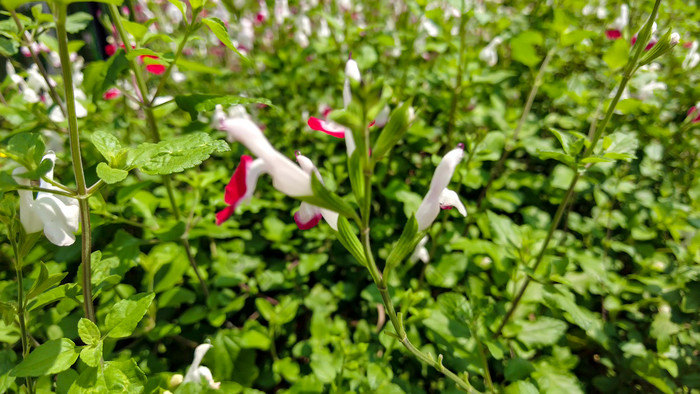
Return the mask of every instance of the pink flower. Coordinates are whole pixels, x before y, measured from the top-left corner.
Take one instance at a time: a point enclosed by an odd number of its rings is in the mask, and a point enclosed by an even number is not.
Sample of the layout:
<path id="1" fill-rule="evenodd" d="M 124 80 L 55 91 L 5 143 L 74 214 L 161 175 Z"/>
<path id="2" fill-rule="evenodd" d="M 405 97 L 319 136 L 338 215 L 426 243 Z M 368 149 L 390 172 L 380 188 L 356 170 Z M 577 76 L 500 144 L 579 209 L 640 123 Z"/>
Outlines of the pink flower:
<path id="1" fill-rule="evenodd" d="M 114 88 L 114 87 L 109 89 L 104 93 L 103 98 L 106 100 L 112 100 L 117 98 L 121 96 L 121 92 L 118 88 Z"/>
<path id="2" fill-rule="evenodd" d="M 621 38 L 622 36 L 622 34 L 620 30 L 614 29 L 608 29 L 610 30 L 606 30 L 606 37 L 611 40 L 615 40 Z"/>

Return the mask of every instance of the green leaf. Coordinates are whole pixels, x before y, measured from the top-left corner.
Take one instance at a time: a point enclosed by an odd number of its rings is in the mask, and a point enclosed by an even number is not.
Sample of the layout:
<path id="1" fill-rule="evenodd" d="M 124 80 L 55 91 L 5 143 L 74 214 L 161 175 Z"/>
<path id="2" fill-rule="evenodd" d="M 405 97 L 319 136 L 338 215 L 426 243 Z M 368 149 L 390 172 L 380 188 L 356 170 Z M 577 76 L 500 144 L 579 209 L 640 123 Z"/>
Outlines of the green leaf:
<path id="1" fill-rule="evenodd" d="M 623 39 L 619 39 L 614 41 L 613 45 L 608 48 L 603 56 L 603 60 L 607 63 L 611 70 L 616 70 L 626 65 L 629 59 L 630 47 L 627 41 Z"/>
<path id="2" fill-rule="evenodd" d="M 99 366 L 103 355 L 103 343 L 100 339 L 94 344 L 84 347 L 80 352 L 80 359 L 86 364 L 91 367 L 95 367 Z"/>
<path id="3" fill-rule="evenodd" d="M 402 262 L 404 258 L 413 252 L 417 244 L 420 240 L 418 235 L 418 224 L 414 214 L 408 220 L 404 227 L 404 229 L 396 245 L 392 249 L 386 260 L 386 270 L 392 270 Z"/>
<path id="4" fill-rule="evenodd" d="M 133 49 L 131 50 L 126 54 L 125 55 L 128 60 L 132 60 L 135 59 L 140 56 L 153 56 L 157 58 L 161 58 L 161 54 L 150 49 L 146 48 L 136 48 L 138 49 Z"/>
<path id="5" fill-rule="evenodd" d="M 90 320 L 82 317 L 78 323 L 78 333 L 81 339 L 85 344 L 90 345 L 97 344 L 101 339 L 101 334 L 99 328 Z"/>
<path id="6" fill-rule="evenodd" d="M 52 275 L 50 280 L 49 278 L 48 271 L 43 261 L 40 265 L 40 273 L 38 278 L 33 284 L 31 288 L 27 294 L 26 299 L 28 300 L 40 294 L 45 290 L 59 283 L 68 273 L 58 274 Z"/>
<path id="7" fill-rule="evenodd" d="M 146 313 L 148 308 L 153 300 L 155 295 L 154 293 L 140 293 L 118 302 L 111 308 L 105 319 L 105 327 L 108 337 L 115 338 L 121 338 L 126 337 L 132 334 L 138 324 Z"/>
<path id="8" fill-rule="evenodd" d="M 348 171 L 352 189 L 359 206 L 364 207 L 365 189 L 365 184 L 364 173 L 362 163 L 362 157 L 363 153 L 359 150 L 355 149 L 348 159 Z"/>
<path id="9" fill-rule="evenodd" d="M 301 276 L 307 276 L 308 274 L 317 270 L 325 264 L 328 260 L 328 255 L 324 254 L 300 254 L 298 269 Z"/>
<path id="10" fill-rule="evenodd" d="M 382 131 L 376 142 L 372 151 L 372 159 L 376 162 L 378 161 L 401 139 L 408 129 L 410 121 L 410 116 L 409 116 L 412 100 L 407 100 L 402 106 L 395 109 L 391 114 L 388 122 Z"/>
<path id="11" fill-rule="evenodd" d="M 18 53 L 19 43 L 15 40 L 0 35 L 0 55 L 2 55 L 9 58 L 9 57 L 13 56 Z"/>
<path id="12" fill-rule="evenodd" d="M 6 148 L 0 147 L 1 152 L 13 160 L 19 163 L 31 172 L 39 167 L 45 152 L 46 148 L 40 133 L 34 133 L 24 132 L 12 136 L 7 143 Z M 35 178 L 35 176 L 24 174 L 28 177 Z"/>
<path id="13" fill-rule="evenodd" d="M 525 31 L 513 38 L 510 43 L 513 59 L 530 67 L 537 65 L 540 61 L 542 57 L 538 55 L 536 50 L 535 45 L 542 45 L 543 41 L 543 37 L 540 33 L 533 31 Z"/>
<path id="14" fill-rule="evenodd" d="M 521 321 L 517 322 L 520 327 L 520 331 L 517 335 L 518 339 L 530 348 L 540 348 L 545 346 L 552 345 L 557 342 L 566 331 L 567 327 L 566 322 L 545 316 L 539 316 L 535 322 L 527 321 Z"/>
<path id="15" fill-rule="evenodd" d="M 121 18 L 121 21 L 125 30 L 136 39 L 137 42 L 140 42 L 143 37 L 148 30 L 147 26 L 143 24 L 135 22 L 130 21 L 124 18 Z"/>
<path id="16" fill-rule="evenodd" d="M 203 18 L 202 22 L 208 26 L 209 28 L 223 44 L 240 56 L 246 63 L 250 63 L 250 60 L 240 52 L 233 44 L 230 38 L 229 34 L 225 25 L 220 19 L 213 17 L 208 18 Z M 193 9 L 195 8 L 193 4 Z"/>
<path id="17" fill-rule="evenodd" d="M 123 170 L 110 167 L 107 163 L 101 162 L 96 166 L 96 172 L 99 178 L 106 182 L 108 184 L 112 184 L 120 182 L 124 180 L 128 175 L 128 171 Z"/>
<path id="18" fill-rule="evenodd" d="M 179 108 L 190 113 L 191 117 L 195 119 L 198 112 L 202 112 L 213 111 L 219 104 L 225 107 L 233 105 L 257 103 L 272 106 L 272 104 L 269 100 L 262 98 L 251 98 L 232 95 L 204 94 L 188 94 L 175 96 L 175 101 Z"/>
<path id="19" fill-rule="evenodd" d="M 226 73 L 226 71 L 222 69 L 208 66 L 197 62 L 188 60 L 181 57 L 176 60 L 177 66 L 182 70 L 186 70 L 198 72 L 206 74 L 215 75 L 221 75 Z"/>
<path id="20" fill-rule="evenodd" d="M 48 341 L 32 351 L 24 360 L 11 371 L 11 376 L 22 377 L 30 376 L 35 377 L 59 373 L 69 368 L 77 359 L 79 354 L 75 345 L 70 339 L 64 338 Z"/>
<path id="21" fill-rule="evenodd" d="M 127 161 L 128 167 L 132 168 L 136 167 L 147 174 L 163 175 L 180 172 L 200 164 L 215 152 L 225 152 L 229 150 L 229 146 L 225 141 L 212 139 L 206 132 L 196 132 L 171 139 L 162 141 L 156 144 L 145 143 L 136 148 L 129 151 Z"/>
<path id="22" fill-rule="evenodd" d="M 267 300 L 263 298 L 255 298 L 255 304 L 262 317 L 266 320 L 272 324 L 275 323 L 276 314 L 273 305 Z"/>
<path id="23" fill-rule="evenodd" d="M 506 387 L 504 393 L 507 394 L 538 394 L 539 392 L 535 386 L 531 383 L 527 381 L 518 381 Z"/>
<path id="24" fill-rule="evenodd" d="M 1 0 L 0 3 L 6 9 L 11 11 L 22 5 L 33 2 L 29 0 Z"/>
<path id="25" fill-rule="evenodd" d="M 571 30 L 573 31 L 568 31 L 562 34 L 560 43 L 562 47 L 564 47 L 580 43 L 582 41 L 585 39 L 594 37 L 598 34 L 596 32 L 585 30 Z"/>
<path id="26" fill-rule="evenodd" d="M 367 266 L 367 262 L 363 250 L 363 248 L 359 240 L 355 234 L 348 220 L 343 216 L 339 216 L 338 221 L 338 239 L 347 251 L 348 250 L 358 263 L 364 266 Z"/>
<path id="27" fill-rule="evenodd" d="M 65 28 L 68 33 L 77 33 L 81 31 L 91 23 L 93 19 L 91 15 L 87 13 L 83 12 L 77 12 L 71 14 L 67 16 Z"/>

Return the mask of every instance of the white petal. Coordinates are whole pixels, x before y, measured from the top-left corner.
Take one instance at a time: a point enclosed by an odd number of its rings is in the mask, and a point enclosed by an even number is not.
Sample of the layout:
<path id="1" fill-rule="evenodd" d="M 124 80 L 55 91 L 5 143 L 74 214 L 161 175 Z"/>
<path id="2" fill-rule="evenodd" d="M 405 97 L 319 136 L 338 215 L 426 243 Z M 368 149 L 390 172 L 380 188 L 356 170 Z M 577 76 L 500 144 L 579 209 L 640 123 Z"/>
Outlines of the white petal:
<path id="1" fill-rule="evenodd" d="M 276 151 L 270 144 L 258 126 L 249 119 L 241 118 L 226 118 L 219 126 L 220 129 L 226 131 L 230 142 L 239 142 L 246 146 L 255 156 L 265 158 Z"/>
<path id="2" fill-rule="evenodd" d="M 199 368 L 201 362 L 208 350 L 214 347 L 210 344 L 205 343 L 200 345 L 195 349 L 193 361 L 188 369 L 185 377 L 182 383 L 194 382 L 201 383 L 201 372 Z"/>
<path id="3" fill-rule="evenodd" d="M 258 179 L 261 174 L 267 173 L 267 167 L 263 159 L 255 159 L 247 170 L 246 173 L 246 192 L 241 199 L 239 204 L 245 203 L 250 200 L 255 191 L 257 184 Z"/>
<path id="4" fill-rule="evenodd" d="M 273 179 L 273 186 L 279 191 L 287 195 L 292 197 L 309 196 L 313 194 L 311 187 L 311 177 L 289 159 L 275 150 L 276 155 L 271 155 L 265 159 L 269 173 Z"/>
<path id="5" fill-rule="evenodd" d="M 338 222 L 339 214 L 333 211 L 326 209 L 321 208 L 321 213 L 324 219 L 333 230 L 337 231 L 338 229 Z"/>
<path id="6" fill-rule="evenodd" d="M 311 204 L 305 202 L 301 202 L 300 207 L 297 213 L 297 219 L 303 223 L 307 223 L 313 220 L 317 216 L 321 213 L 319 208 Z"/>
<path id="7" fill-rule="evenodd" d="M 343 93 L 343 98 L 344 108 L 348 107 L 352 100 L 352 96 L 350 82 L 348 78 L 346 78 L 344 82 Z"/>
<path id="8" fill-rule="evenodd" d="M 346 76 L 347 77 L 359 82 L 361 81 L 361 74 L 358 65 L 356 61 L 352 59 L 349 59 L 346 64 L 345 68 L 345 72 Z"/>
<path id="9" fill-rule="evenodd" d="M 20 201 L 20 206 L 19 210 L 20 216 L 20 221 L 26 233 L 30 234 L 42 231 L 44 226 L 40 217 L 35 210 L 34 204 L 34 200 L 32 192 L 28 190 L 18 190 Z M 25 186 L 30 186 L 30 180 L 16 176 L 27 172 L 26 169 L 22 167 L 18 167 L 13 172 L 13 179 L 19 184 Z"/>
<path id="10" fill-rule="evenodd" d="M 41 193 L 42 195 L 38 196 L 34 204 L 36 212 L 37 212 L 44 224 L 44 233 L 49 241 L 58 246 L 67 246 L 72 245 L 75 241 L 74 229 L 75 219 L 79 213 L 78 207 L 67 206 L 55 196 L 49 193 Z"/>
<path id="11" fill-rule="evenodd" d="M 429 239 L 427 235 L 420 240 L 415 249 L 411 257 L 410 256 L 410 261 L 414 262 L 419 260 L 424 263 L 428 263 L 430 259 L 428 258 L 430 257 L 428 251 L 425 247 L 426 244 Z"/>
<path id="12" fill-rule="evenodd" d="M 443 158 L 436 169 L 430 184 L 430 188 L 420 205 L 416 213 L 416 220 L 418 221 L 419 231 L 425 230 L 431 225 L 439 213 L 440 207 L 440 199 L 443 189 L 446 188 L 450 181 L 457 165 L 461 160 L 464 154 L 463 149 L 460 146 L 447 153 Z"/>
<path id="13" fill-rule="evenodd" d="M 456 192 L 446 188 L 441 192 L 440 203 L 441 208 L 444 207 L 455 207 L 459 212 L 463 216 L 467 217 L 467 212 L 459 197 Z"/>
<path id="14" fill-rule="evenodd" d="M 352 131 L 348 130 L 347 130 L 345 134 L 345 138 L 346 150 L 348 157 L 350 157 L 354 151 L 356 146 L 355 147 L 354 139 L 352 133 Z"/>

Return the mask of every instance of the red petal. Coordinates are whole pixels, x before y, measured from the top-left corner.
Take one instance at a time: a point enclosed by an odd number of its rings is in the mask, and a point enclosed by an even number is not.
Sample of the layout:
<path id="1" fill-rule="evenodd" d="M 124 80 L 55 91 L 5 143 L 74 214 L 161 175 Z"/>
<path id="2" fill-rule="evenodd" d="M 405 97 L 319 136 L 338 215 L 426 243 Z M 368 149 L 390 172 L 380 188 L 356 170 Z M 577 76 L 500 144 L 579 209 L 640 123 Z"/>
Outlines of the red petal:
<path id="1" fill-rule="evenodd" d="M 163 65 L 157 64 L 151 64 L 146 66 L 146 70 L 151 73 L 156 75 L 160 75 L 164 73 L 166 69 L 167 68 Z"/>
<path id="2" fill-rule="evenodd" d="M 615 29 L 611 29 L 606 31 L 606 35 L 608 39 L 614 40 L 618 39 L 622 37 L 622 34 L 620 30 Z"/>
<path id="3" fill-rule="evenodd" d="M 648 43 L 644 50 L 647 51 L 649 51 L 656 43 L 656 41 L 652 41 Z"/>
<path id="4" fill-rule="evenodd" d="M 370 128 L 375 125 L 376 121 L 373 120 L 369 125 L 368 128 Z"/>
<path id="5" fill-rule="evenodd" d="M 309 221 L 305 223 L 300 220 L 298 216 L 300 216 L 298 212 L 294 214 L 294 219 L 297 225 L 300 230 L 307 230 L 312 228 L 316 226 L 320 221 L 322 217 L 322 215 L 320 214 L 316 215 Z"/>
<path id="6" fill-rule="evenodd" d="M 235 208 L 232 206 L 228 206 L 216 214 L 216 224 L 219 226 L 225 221 L 232 216 L 233 213 Z"/>
<path id="7" fill-rule="evenodd" d="M 121 93 L 119 89 L 115 88 L 110 88 L 104 93 L 103 98 L 106 100 L 111 100 L 120 97 Z"/>
<path id="8" fill-rule="evenodd" d="M 240 162 L 225 189 L 224 199 L 227 204 L 231 205 L 234 209 L 240 200 L 245 194 L 247 190 L 246 181 L 248 170 L 253 160 L 251 156 L 243 155 Z"/>
<path id="9" fill-rule="evenodd" d="M 345 134 L 345 131 L 330 130 L 325 127 L 325 122 L 315 117 L 309 117 L 308 124 L 310 128 L 317 131 L 321 131 L 327 134 L 337 138 L 344 138 Z"/>
<path id="10" fill-rule="evenodd" d="M 107 55 L 108 56 L 112 56 L 116 52 L 116 48 L 115 45 L 111 44 L 109 44 L 105 46 L 105 52 Z"/>

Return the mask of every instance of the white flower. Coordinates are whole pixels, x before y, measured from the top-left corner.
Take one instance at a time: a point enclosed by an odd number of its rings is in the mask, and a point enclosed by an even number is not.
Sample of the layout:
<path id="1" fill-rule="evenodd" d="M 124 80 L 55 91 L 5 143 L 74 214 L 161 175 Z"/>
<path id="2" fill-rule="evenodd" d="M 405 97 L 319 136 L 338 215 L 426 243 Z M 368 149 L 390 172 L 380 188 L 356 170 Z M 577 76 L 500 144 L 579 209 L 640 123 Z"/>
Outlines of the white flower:
<path id="1" fill-rule="evenodd" d="M 425 247 L 430 237 L 426 235 L 420 240 L 415 249 L 409 260 L 412 262 L 421 261 L 426 264 L 429 262 L 430 258 L 428 251 Z"/>
<path id="2" fill-rule="evenodd" d="M 193 382 L 197 383 L 201 383 L 203 378 L 212 389 L 219 389 L 221 383 L 214 381 L 211 371 L 206 366 L 200 366 L 201 362 L 208 350 L 214 347 L 210 344 L 200 344 L 195 350 L 193 361 L 188 369 L 183 381 L 183 383 Z"/>
<path id="3" fill-rule="evenodd" d="M 32 192 L 28 190 L 17 190 L 20 197 L 20 220 L 27 233 L 34 233 L 42 230 L 50 242 L 58 246 L 71 246 L 75 241 L 74 233 L 78 231 L 79 221 L 79 208 L 77 199 L 45 192 L 39 192 L 35 200 Z M 20 167 L 13 170 L 13 178 L 19 185 L 30 186 L 29 180 L 18 176 L 27 172 L 25 168 Z M 51 161 L 51 169 L 45 176 L 52 181 L 56 155 L 50 150 L 42 159 Z M 40 187 L 45 189 L 60 190 L 48 182 L 40 180 Z"/>
<path id="4" fill-rule="evenodd" d="M 496 65 L 498 61 L 498 56 L 497 52 L 496 47 L 501 44 L 502 40 L 500 37 L 496 37 L 485 47 L 481 50 L 479 54 L 479 58 L 490 66 L 492 67 Z"/>
<path id="5" fill-rule="evenodd" d="M 610 24 L 608 28 L 617 30 L 621 31 L 626 28 L 629 22 L 629 7 L 625 4 L 620 5 L 620 15 L 614 20 L 612 24 Z"/>
<path id="6" fill-rule="evenodd" d="M 665 83 L 656 81 L 651 81 L 640 88 L 638 92 L 638 98 L 643 101 L 646 101 L 654 96 L 654 91 L 658 89 L 662 90 L 666 90 L 667 86 Z"/>
<path id="7" fill-rule="evenodd" d="M 302 201 L 298 212 L 294 216 L 295 221 L 300 230 L 305 230 L 313 227 L 318 224 L 320 217 L 323 217 L 330 227 L 337 231 L 337 225 L 339 214 L 335 212 L 312 205 Z M 295 154 L 300 167 L 310 176 L 313 171 L 320 182 L 323 184 L 323 180 L 318 170 L 311 160 L 304 156 L 297 150 Z"/>
<path id="8" fill-rule="evenodd" d="M 452 150 L 445 155 L 437 167 L 431 181 L 429 190 L 420 205 L 415 215 L 418 225 L 418 230 L 422 231 L 428 228 L 434 221 L 439 213 L 440 209 L 449 209 L 456 207 L 463 216 L 466 216 L 466 210 L 456 193 L 447 187 L 457 166 L 463 157 L 464 153 L 462 143 L 459 147 Z"/>

